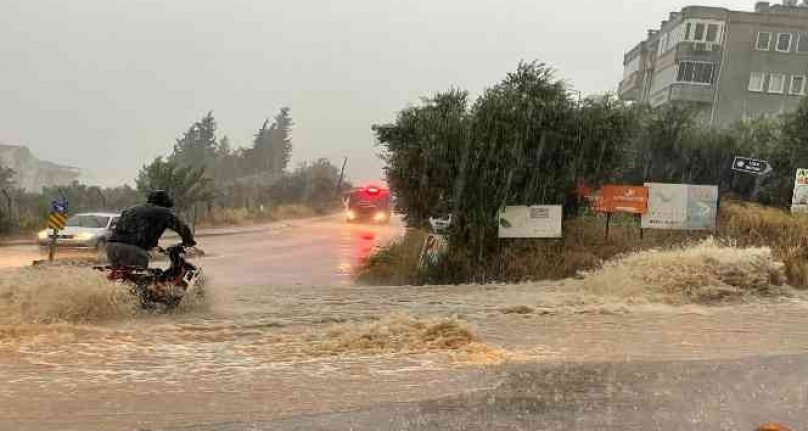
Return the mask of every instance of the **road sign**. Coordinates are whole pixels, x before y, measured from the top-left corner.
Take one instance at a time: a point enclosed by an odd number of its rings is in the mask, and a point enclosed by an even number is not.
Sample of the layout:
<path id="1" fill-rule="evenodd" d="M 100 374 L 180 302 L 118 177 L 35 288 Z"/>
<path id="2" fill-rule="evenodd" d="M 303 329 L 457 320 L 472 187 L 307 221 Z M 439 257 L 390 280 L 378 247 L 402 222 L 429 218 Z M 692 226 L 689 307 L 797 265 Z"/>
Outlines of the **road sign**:
<path id="1" fill-rule="evenodd" d="M 759 160 L 743 157 L 735 157 L 733 164 L 732 169 L 739 172 L 757 175 L 764 175 L 770 173 L 773 169 L 768 161 Z"/>
<path id="2" fill-rule="evenodd" d="M 62 230 L 65 228 L 67 217 L 64 213 L 58 212 L 51 212 L 48 218 L 48 228 L 55 230 Z"/>
<path id="3" fill-rule="evenodd" d="M 641 186 L 604 185 L 601 190 L 600 196 L 594 204 L 592 208 L 596 211 L 606 213 L 613 213 L 620 212 L 634 214 L 646 214 L 648 205 L 648 188 Z"/>
<path id="4" fill-rule="evenodd" d="M 55 200 L 51 202 L 51 212 L 66 214 L 68 211 L 68 202 L 66 201 L 57 201 Z"/>

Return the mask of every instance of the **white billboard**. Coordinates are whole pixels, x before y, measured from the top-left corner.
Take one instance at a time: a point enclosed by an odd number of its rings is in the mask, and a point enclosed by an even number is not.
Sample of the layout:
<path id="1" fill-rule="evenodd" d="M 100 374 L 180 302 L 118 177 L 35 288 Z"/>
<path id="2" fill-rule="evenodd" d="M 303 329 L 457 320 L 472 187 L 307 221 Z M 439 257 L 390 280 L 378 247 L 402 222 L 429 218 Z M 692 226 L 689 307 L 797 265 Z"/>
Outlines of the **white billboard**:
<path id="1" fill-rule="evenodd" d="M 509 206 L 504 208 L 499 215 L 499 238 L 562 238 L 562 207 L 559 205 L 541 205 L 539 206 Z"/>
<path id="2" fill-rule="evenodd" d="M 797 207 L 808 205 L 808 169 L 797 169 L 792 202 L 792 206 Z"/>
<path id="3" fill-rule="evenodd" d="M 642 229 L 692 230 L 714 230 L 716 226 L 718 195 L 718 186 L 708 186 L 677 184 L 645 183 L 649 190 L 648 212 L 642 217 Z"/>

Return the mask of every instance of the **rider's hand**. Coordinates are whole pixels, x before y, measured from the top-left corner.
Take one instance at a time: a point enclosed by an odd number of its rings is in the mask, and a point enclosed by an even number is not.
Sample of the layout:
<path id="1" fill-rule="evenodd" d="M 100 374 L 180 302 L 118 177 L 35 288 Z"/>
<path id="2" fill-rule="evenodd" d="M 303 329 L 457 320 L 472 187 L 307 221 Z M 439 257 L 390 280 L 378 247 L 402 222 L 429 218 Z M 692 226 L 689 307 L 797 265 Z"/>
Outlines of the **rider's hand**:
<path id="1" fill-rule="evenodd" d="M 192 241 L 187 241 L 182 244 L 184 248 L 189 248 L 193 247 L 197 245 L 197 242 L 194 240 L 190 240 Z"/>

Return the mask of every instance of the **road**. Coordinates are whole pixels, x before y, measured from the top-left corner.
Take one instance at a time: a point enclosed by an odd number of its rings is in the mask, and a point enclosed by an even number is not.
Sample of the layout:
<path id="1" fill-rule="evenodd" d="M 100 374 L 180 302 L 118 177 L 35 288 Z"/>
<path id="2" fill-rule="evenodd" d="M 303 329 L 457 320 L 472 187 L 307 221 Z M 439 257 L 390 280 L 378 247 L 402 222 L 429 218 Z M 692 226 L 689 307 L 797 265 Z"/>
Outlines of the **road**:
<path id="1" fill-rule="evenodd" d="M 405 287 L 356 286 L 351 280 L 354 270 L 373 249 L 399 235 L 402 227 L 347 225 L 335 218 L 273 224 L 231 235 L 206 237 L 200 242 L 209 255 L 199 260 L 210 278 L 207 298 L 171 315 L 96 314 L 98 310 L 77 308 L 92 318 L 45 324 L 28 319 L 23 306 L 0 316 L 0 430 L 276 430 L 389 430 L 680 429 L 752 430 L 760 422 L 781 421 L 803 430 L 808 421 L 808 303 L 799 299 L 718 307 L 637 305 L 556 301 L 563 284 Z M 71 280 L 44 281 L 34 276 L 11 281 L 57 291 L 41 297 L 60 310 L 92 298 L 67 289 Z M 0 310 L 6 299 L 0 278 Z M 25 249 L 6 251 L 25 256 Z"/>

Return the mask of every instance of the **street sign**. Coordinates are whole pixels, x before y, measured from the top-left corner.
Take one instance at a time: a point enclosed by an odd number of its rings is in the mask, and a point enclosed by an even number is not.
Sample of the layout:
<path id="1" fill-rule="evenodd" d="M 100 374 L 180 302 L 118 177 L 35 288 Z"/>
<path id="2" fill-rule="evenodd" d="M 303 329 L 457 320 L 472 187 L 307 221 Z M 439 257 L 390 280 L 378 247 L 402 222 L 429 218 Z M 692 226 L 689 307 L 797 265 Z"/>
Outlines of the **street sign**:
<path id="1" fill-rule="evenodd" d="M 49 249 L 49 261 L 53 261 L 55 255 L 57 236 L 58 238 L 58 232 L 64 229 L 67 221 L 68 203 L 65 198 L 61 201 L 55 200 L 51 202 L 51 211 L 48 217 L 47 223 L 48 227 L 51 231 Z"/>
<path id="2" fill-rule="evenodd" d="M 67 201 L 57 201 L 55 200 L 51 202 L 51 211 L 55 213 L 59 213 L 66 214 L 68 211 L 68 205 Z"/>
<path id="3" fill-rule="evenodd" d="M 764 175 L 770 173 L 773 169 L 768 161 L 759 160 L 743 157 L 735 157 L 733 164 L 732 169 L 738 172 L 746 173 L 756 175 Z"/>
<path id="4" fill-rule="evenodd" d="M 48 218 L 48 227 L 53 230 L 59 231 L 64 229 L 66 224 L 67 218 L 66 214 L 59 212 L 51 212 Z"/>

